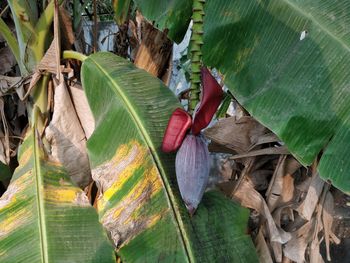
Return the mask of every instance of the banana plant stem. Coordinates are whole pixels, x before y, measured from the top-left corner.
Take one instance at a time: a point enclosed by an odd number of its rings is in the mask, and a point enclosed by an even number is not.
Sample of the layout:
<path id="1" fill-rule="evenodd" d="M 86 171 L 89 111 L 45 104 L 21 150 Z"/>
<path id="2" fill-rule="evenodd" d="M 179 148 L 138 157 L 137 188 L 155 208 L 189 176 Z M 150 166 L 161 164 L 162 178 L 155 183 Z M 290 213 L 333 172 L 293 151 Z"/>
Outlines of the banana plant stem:
<path id="1" fill-rule="evenodd" d="M 192 30 L 192 34 L 190 42 L 191 64 L 191 74 L 190 81 L 191 79 L 190 96 L 188 106 L 188 110 L 191 115 L 199 101 L 200 97 L 200 90 L 201 78 L 200 74 L 202 62 L 202 55 L 201 48 L 203 44 L 203 28 L 204 8 L 205 0 L 193 0 L 193 12 L 192 19 L 193 23 Z"/>
<path id="2" fill-rule="evenodd" d="M 88 57 L 83 54 L 75 51 L 69 50 L 67 50 L 63 52 L 63 59 L 74 59 L 78 60 L 82 62 Z"/>

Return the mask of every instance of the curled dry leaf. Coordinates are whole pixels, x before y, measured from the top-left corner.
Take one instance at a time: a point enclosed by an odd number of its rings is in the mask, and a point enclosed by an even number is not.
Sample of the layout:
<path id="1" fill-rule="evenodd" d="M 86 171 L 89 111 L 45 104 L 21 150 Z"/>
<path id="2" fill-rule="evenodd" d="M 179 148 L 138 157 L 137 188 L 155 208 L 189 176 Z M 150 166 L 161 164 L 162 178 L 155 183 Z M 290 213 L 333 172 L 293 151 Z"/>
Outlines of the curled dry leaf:
<path id="1" fill-rule="evenodd" d="M 308 244 L 312 239 L 312 237 L 315 227 L 316 223 L 314 218 L 313 220 L 306 223 L 296 231 L 291 233 L 292 237 L 290 241 L 284 246 L 283 251 L 284 255 L 293 261 L 297 262 L 298 263 L 303 263 L 305 260 L 305 252 L 307 248 Z"/>
<path id="2" fill-rule="evenodd" d="M 152 24 L 147 21 L 142 16 L 141 21 L 142 40 L 137 50 L 135 59 L 134 63 L 138 68 L 146 70 L 147 72 L 156 77 L 161 78 L 168 69 L 169 65 L 169 60 L 171 59 L 172 49 L 172 42 L 168 38 L 166 33 L 159 30 L 155 28 Z M 119 45 L 119 52 L 123 49 L 126 51 L 120 53 L 127 53 L 127 48 Z M 121 32 L 119 32 L 119 37 L 121 37 Z M 119 54 L 122 55 L 126 54 Z"/>
<path id="3" fill-rule="evenodd" d="M 270 182 L 270 185 L 266 193 L 267 204 L 268 204 L 270 211 L 274 211 L 277 208 L 282 206 L 286 203 L 292 201 L 294 194 L 294 180 L 292 175 L 295 171 L 301 167 L 301 164 L 292 157 L 288 157 L 284 155 L 280 155 L 279 161 L 275 170 L 272 178 Z"/>
<path id="4" fill-rule="evenodd" d="M 59 9 L 59 20 L 60 24 L 61 42 L 63 46 L 62 49 L 65 50 L 71 49 L 71 48 L 75 41 L 75 36 L 73 31 L 72 20 L 71 16 L 67 10 L 64 7 L 60 6 Z"/>
<path id="5" fill-rule="evenodd" d="M 233 150 L 238 153 L 245 153 L 249 151 L 252 145 L 256 144 L 258 141 L 260 136 L 266 133 L 268 130 L 251 117 L 247 116 L 244 116 L 237 120 L 235 117 L 231 117 L 220 120 L 213 126 L 209 128 L 204 131 L 205 136 L 214 142 Z"/>
<path id="6" fill-rule="evenodd" d="M 54 111 L 52 119 L 49 125 L 46 129 L 46 137 L 51 144 L 51 158 L 58 160 L 62 163 L 74 182 L 82 188 L 88 185 L 91 179 L 90 168 L 86 148 L 86 139 L 85 134 L 80 124 L 65 84 L 64 81 L 60 83 L 55 83 L 54 107 Z"/>
<path id="7" fill-rule="evenodd" d="M 265 148 L 244 153 L 235 155 L 230 158 L 233 160 L 245 158 L 253 157 L 257 156 L 270 155 L 283 155 L 290 154 L 287 148 L 283 146 L 279 147 L 273 147 Z"/>
<path id="8" fill-rule="evenodd" d="M 4 107 L 4 102 L 2 98 L 0 96 L 0 114 L 1 118 L 0 135 L 0 161 L 5 164 L 8 165 L 10 161 L 10 148 L 9 133 L 7 121 L 5 116 Z"/>
<path id="9" fill-rule="evenodd" d="M 333 197 L 329 191 L 326 195 L 325 200 L 323 205 L 322 216 L 322 224 L 323 222 L 325 240 L 326 248 L 327 260 L 331 262 L 330 249 L 330 244 L 331 240 L 337 244 L 341 243 L 340 242 L 340 241 L 335 235 L 332 231 L 333 220 L 334 208 L 334 202 Z"/>
<path id="10" fill-rule="evenodd" d="M 184 201 L 188 210 L 192 214 L 194 213 L 204 193 L 208 182 L 210 165 L 209 154 L 206 144 L 201 136 L 187 135 L 184 140 L 176 156 L 176 164 L 175 162 L 177 180 L 182 198 Z"/>
<path id="11" fill-rule="evenodd" d="M 243 165 L 245 169 L 236 171 L 237 181 L 230 181 L 218 184 L 222 190 L 240 201 L 241 205 L 255 210 L 266 219 L 266 224 L 255 222 L 258 231 L 258 235 L 255 240 L 262 262 L 279 262 L 290 263 L 295 262 L 299 263 L 309 262 L 316 263 L 323 262 L 320 245 L 325 240 L 327 257 L 330 261 L 329 242 L 339 243 L 339 240 L 332 231 L 333 214 L 333 201 L 327 184 L 318 177 L 316 162 L 310 170 L 305 169 L 297 160 L 292 157 L 284 146 L 278 147 L 267 147 L 263 144 L 279 142 L 278 138 L 266 129 L 255 125 L 251 117 L 244 116 L 237 121 L 234 117 L 221 120 L 215 125 L 204 132 L 206 136 L 212 140 L 211 148 L 219 152 L 224 152 L 236 154 L 228 158 L 233 161 L 239 160 L 239 165 Z M 266 201 L 261 194 L 265 191 Z M 244 172 L 251 165 L 248 173 Z M 311 177 L 309 171 L 313 172 Z"/>
<path id="12" fill-rule="evenodd" d="M 249 208 L 254 209 L 260 213 L 267 221 L 267 226 L 271 241 L 277 242 L 281 244 L 284 244 L 291 239 L 291 235 L 276 225 L 266 203 L 263 197 L 256 191 L 251 183 L 247 179 L 243 179 L 236 191 L 233 194 L 236 199 L 244 206 Z"/>
<path id="13" fill-rule="evenodd" d="M 301 217 L 305 219 L 306 220 L 310 221 L 318 203 L 320 196 L 321 196 L 323 187 L 325 182 L 320 178 L 318 173 L 314 171 L 313 175 L 312 180 L 310 185 L 306 196 L 304 200 L 301 204 L 297 209 L 297 211 Z"/>
<path id="14" fill-rule="evenodd" d="M 60 75 L 60 60 L 59 62 L 60 57 L 58 51 L 59 53 L 59 50 L 57 46 L 58 45 L 54 39 L 51 44 L 49 48 L 46 52 L 44 56 L 36 68 L 37 71 L 46 71 L 55 74 L 58 79 Z"/>
<path id="15" fill-rule="evenodd" d="M 318 238 L 317 238 L 313 240 L 310 246 L 310 263 L 324 263 L 324 261 L 322 256 L 320 252 L 320 244 L 322 241 L 323 240 L 318 240 Z"/>
<path id="16" fill-rule="evenodd" d="M 259 258 L 260 263 L 273 263 L 272 257 L 271 256 L 270 251 L 266 242 L 263 234 L 261 228 L 255 240 L 255 244 L 256 248 Z"/>
<path id="17" fill-rule="evenodd" d="M 23 86 L 28 83 L 29 83 L 29 78 L 16 77 L 12 77 L 4 76 L 0 75 L 0 96 L 3 96 L 15 91 L 18 94 L 19 98 L 23 100 L 24 89 L 24 87 Z"/>
<path id="18" fill-rule="evenodd" d="M 86 137 L 88 140 L 91 136 L 95 128 L 95 121 L 93 116 L 89 105 L 84 91 L 80 83 L 73 83 L 75 84 L 69 86 L 69 88 L 72 99 L 74 106 L 75 109 L 81 125 L 84 131 Z"/>
<path id="19" fill-rule="evenodd" d="M 272 132 L 270 133 L 264 134 L 258 137 L 257 141 L 253 144 L 251 145 L 249 150 L 251 150 L 257 146 L 260 145 L 264 144 L 269 143 L 279 142 L 280 141 L 278 137 L 273 133 Z"/>

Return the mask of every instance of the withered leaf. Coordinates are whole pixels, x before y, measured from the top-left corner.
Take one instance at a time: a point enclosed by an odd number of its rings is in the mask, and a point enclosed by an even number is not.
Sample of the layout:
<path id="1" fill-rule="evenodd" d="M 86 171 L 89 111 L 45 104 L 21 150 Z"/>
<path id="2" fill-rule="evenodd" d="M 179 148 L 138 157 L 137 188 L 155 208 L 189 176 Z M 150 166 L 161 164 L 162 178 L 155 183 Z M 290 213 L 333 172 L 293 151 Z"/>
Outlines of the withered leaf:
<path id="1" fill-rule="evenodd" d="M 283 244 L 290 240 L 291 236 L 290 233 L 286 232 L 282 229 L 276 225 L 269 210 L 267 205 L 264 199 L 254 188 L 251 182 L 248 181 L 248 179 L 243 179 L 236 191 L 234 192 L 234 196 L 243 206 L 254 209 L 260 213 L 267 221 L 267 226 L 271 241 L 277 242 Z"/>
<path id="2" fill-rule="evenodd" d="M 205 136 L 215 142 L 233 150 L 238 153 L 245 153 L 249 150 L 251 146 L 258 142 L 260 136 L 266 133 L 267 129 L 251 117 L 247 116 L 244 116 L 237 120 L 235 117 L 231 117 L 219 120 L 215 125 L 209 128 L 204 131 Z"/>
<path id="3" fill-rule="evenodd" d="M 310 187 L 304 200 L 301 204 L 297 209 L 298 212 L 301 217 L 309 221 L 310 221 L 314 212 L 322 192 L 322 191 L 324 185 L 324 181 L 320 178 L 318 173 L 314 171 Z"/>
<path id="4" fill-rule="evenodd" d="M 73 103 L 78 117 L 85 134 L 86 138 L 89 139 L 93 132 L 95 128 L 95 121 L 90 108 L 84 91 L 80 83 L 75 83 L 71 85 L 70 84 L 69 88 Z"/>
<path id="5" fill-rule="evenodd" d="M 46 129 L 46 136 L 51 145 L 52 158 L 61 162 L 67 170 L 74 182 L 82 188 L 89 184 L 91 179 L 89 162 L 86 149 L 86 139 L 85 134 L 80 124 L 65 84 L 65 82 L 57 83 L 57 80 L 55 84 L 54 107 L 54 111 L 52 119 L 49 125 Z"/>

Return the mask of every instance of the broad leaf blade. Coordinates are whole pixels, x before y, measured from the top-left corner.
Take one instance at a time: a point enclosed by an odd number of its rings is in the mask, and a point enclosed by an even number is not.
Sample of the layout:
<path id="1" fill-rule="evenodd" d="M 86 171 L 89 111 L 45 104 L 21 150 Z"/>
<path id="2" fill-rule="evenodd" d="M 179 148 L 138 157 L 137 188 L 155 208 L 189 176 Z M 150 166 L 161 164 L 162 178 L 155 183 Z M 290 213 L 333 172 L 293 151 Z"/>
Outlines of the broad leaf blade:
<path id="1" fill-rule="evenodd" d="M 247 211 L 218 194 L 208 194 L 196 214 L 191 220 L 182 202 L 175 182 L 174 155 L 161 153 L 162 138 L 171 113 L 180 106 L 173 94 L 161 82 L 144 71 L 137 69 L 129 62 L 110 53 L 99 53 L 90 56 L 84 62 L 82 68 L 82 81 L 90 106 L 95 118 L 96 127 L 95 131 L 88 141 L 88 149 L 94 178 L 102 190 L 98 203 L 100 219 L 118 248 L 118 252 L 124 262 L 213 262 L 215 256 L 231 259 L 230 262 L 256 262 L 255 249 L 249 237 L 244 234 L 247 222 Z M 246 240 L 244 244 L 222 243 L 221 238 L 232 240 L 239 238 Z M 215 254 L 212 250 L 216 247 L 218 241 L 222 249 Z M 243 219 L 236 224 L 232 220 L 237 217 Z M 215 206 L 205 204 L 215 202 Z M 221 235 L 223 226 L 226 232 Z"/>
<path id="2" fill-rule="evenodd" d="M 146 0 L 134 0 L 137 6 L 142 13 L 151 22 L 155 21 L 155 26 L 161 30 L 168 32 L 168 37 L 178 43 L 181 41 L 185 34 L 189 23 L 192 12 L 192 1 L 188 0 L 179 0 L 175 1 L 171 0 L 153 0 L 150 4 L 150 1 Z"/>
<path id="3" fill-rule="evenodd" d="M 17 41 L 17 40 L 4 20 L 0 17 L 0 33 L 6 41 L 17 61 L 22 71 L 24 67 L 23 63 L 21 64 L 20 54 L 19 47 Z"/>
<path id="4" fill-rule="evenodd" d="M 116 21 L 118 25 L 121 25 L 126 22 L 129 22 L 127 21 L 130 8 L 131 0 L 113 0 L 113 2 L 112 2 L 115 15 L 114 16 Z"/>
<path id="5" fill-rule="evenodd" d="M 332 1 L 328 0 L 269 0 L 265 1 L 255 0 L 207 0 L 205 6 L 203 58 L 205 65 L 217 68 L 224 76 L 225 83 L 237 99 L 252 115 L 278 135 L 286 144 L 295 157 L 305 165 L 311 164 L 319 153 L 323 153 L 319 165 L 320 176 L 324 179 L 329 179 L 337 188 L 350 193 L 350 164 L 348 160 L 350 135 L 350 106 L 348 65 L 350 65 L 350 40 L 348 28 L 350 27 L 350 6 L 347 0 Z M 159 6 L 157 12 L 165 15 L 172 15 L 166 8 Z M 144 12 L 145 16 L 158 22 L 149 12 Z M 172 3 L 180 7 L 181 0 L 177 0 Z M 178 26 L 173 31 L 182 32 L 183 28 Z"/>
<path id="6" fill-rule="evenodd" d="M 322 149 L 324 151 L 319 167 L 321 177 L 331 180 L 335 186 L 346 192 L 350 192 L 350 177 L 348 173 L 350 166 L 348 161 L 350 134 L 349 129 L 350 99 L 348 95 L 350 78 L 346 64 L 350 66 L 350 40 L 348 32 L 350 12 L 348 1 L 298 1 L 294 0 L 248 1 L 241 0 L 237 1 L 223 0 L 219 1 L 207 1 L 206 6 L 205 30 L 203 51 L 205 64 L 219 69 L 225 75 L 225 83 L 243 106 L 257 119 L 276 133 L 287 145 L 289 150 L 305 165 L 310 165 Z"/>
<path id="7" fill-rule="evenodd" d="M 115 262 L 112 248 L 105 235 L 94 210 L 90 205 L 84 193 L 77 187 L 72 185 L 68 176 L 59 164 L 48 161 L 41 150 L 35 136 L 29 135 L 21 147 L 19 159 L 19 165 L 14 174 L 9 188 L 0 199 L 0 261 L 5 262 L 108 262 Z"/>

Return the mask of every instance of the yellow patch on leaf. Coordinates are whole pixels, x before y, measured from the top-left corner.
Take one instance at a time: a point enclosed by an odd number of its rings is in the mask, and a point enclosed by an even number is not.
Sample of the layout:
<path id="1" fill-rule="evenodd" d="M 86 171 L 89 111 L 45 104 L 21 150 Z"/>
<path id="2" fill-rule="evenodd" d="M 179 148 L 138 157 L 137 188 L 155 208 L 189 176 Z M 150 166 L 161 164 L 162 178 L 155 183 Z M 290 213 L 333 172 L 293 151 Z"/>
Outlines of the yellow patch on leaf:
<path id="1" fill-rule="evenodd" d="M 11 183 L 6 191 L 0 199 L 0 209 L 3 209 L 9 207 L 17 202 L 17 200 L 22 193 L 23 196 L 23 191 L 26 187 L 31 185 L 33 183 L 32 172 L 28 171 L 20 177 Z"/>
<path id="2" fill-rule="evenodd" d="M 163 190 L 163 184 L 158 169 L 152 161 L 152 158 L 148 148 L 141 145 L 136 141 L 132 141 L 119 147 L 112 159 L 93 170 L 93 177 L 102 187 L 103 191 L 98 202 L 98 207 L 101 217 L 101 221 L 105 228 L 109 231 L 116 247 L 130 240 L 135 236 L 154 225 L 169 211 L 169 207 L 161 211 L 155 211 L 153 215 L 144 209 L 154 196 Z M 126 189 L 125 184 L 131 179 L 135 184 L 130 189 Z M 120 191 L 126 194 L 119 199 L 112 199 Z M 112 170 L 112 173 L 107 172 Z M 139 178 L 132 178 L 135 176 Z"/>
<path id="3" fill-rule="evenodd" d="M 124 205 L 124 207 L 132 206 L 134 207 L 134 211 L 127 220 L 125 220 L 124 224 L 127 224 L 133 221 L 138 219 L 139 215 L 139 211 L 145 204 L 147 202 L 161 190 L 162 186 L 161 182 L 159 178 L 159 174 L 156 167 L 152 167 L 152 168 L 145 172 L 142 179 L 121 201 Z M 133 206 L 133 204 L 134 202 L 137 206 Z M 145 192 L 147 194 L 145 197 Z"/>
<path id="4" fill-rule="evenodd" d="M 27 149 L 20 155 L 18 162 L 19 162 L 19 166 L 23 167 L 24 166 L 27 164 L 30 159 L 32 155 L 33 151 L 32 147 L 31 147 Z"/>
<path id="5" fill-rule="evenodd" d="M 117 150 L 115 154 L 111 160 L 100 165 L 92 170 L 92 175 L 94 180 L 98 182 L 102 189 L 103 196 L 99 199 L 98 204 L 99 210 L 103 210 L 108 202 L 116 193 L 122 189 L 125 184 L 135 173 L 139 168 L 144 168 L 147 163 L 147 158 L 148 154 L 150 154 L 148 149 L 144 147 L 134 140 L 129 143 L 121 145 Z"/>
<path id="6" fill-rule="evenodd" d="M 15 213 L 8 213 L 5 219 L 1 222 L 0 227 L 0 239 L 7 236 L 13 231 L 17 229 L 22 225 L 26 224 L 26 222 L 30 222 L 31 220 L 30 219 L 32 215 L 31 211 L 25 210 L 26 209 L 22 209 Z"/>
<path id="7" fill-rule="evenodd" d="M 58 204 L 66 204 L 64 203 L 75 204 L 81 206 L 90 206 L 88 199 L 80 189 L 76 187 L 72 186 L 62 186 L 58 187 L 52 186 L 46 186 L 45 189 L 45 199 L 46 201 Z"/>

